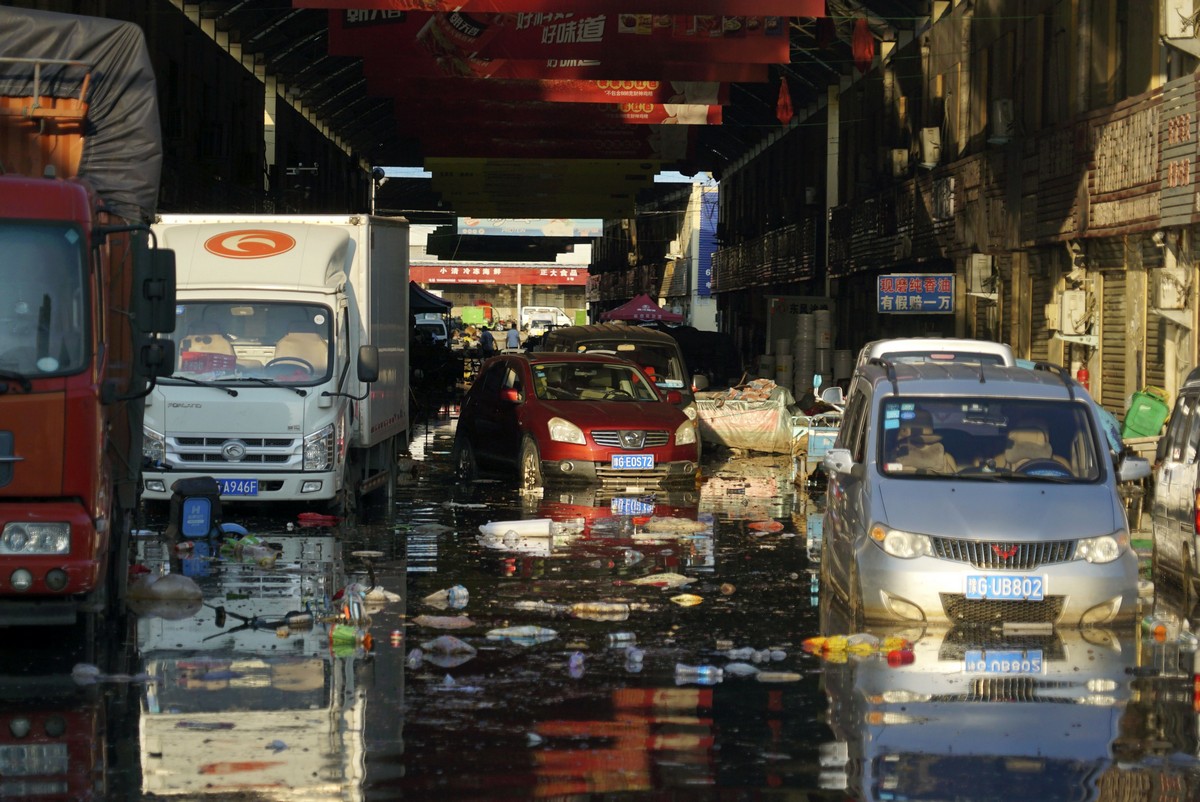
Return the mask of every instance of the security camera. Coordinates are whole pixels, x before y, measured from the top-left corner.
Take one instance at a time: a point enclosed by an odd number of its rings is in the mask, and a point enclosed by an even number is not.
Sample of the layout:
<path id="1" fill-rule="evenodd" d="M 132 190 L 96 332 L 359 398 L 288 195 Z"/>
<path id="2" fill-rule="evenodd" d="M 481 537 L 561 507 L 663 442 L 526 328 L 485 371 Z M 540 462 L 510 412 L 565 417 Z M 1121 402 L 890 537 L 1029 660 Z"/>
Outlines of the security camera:
<path id="1" fill-rule="evenodd" d="M 374 181 L 383 182 L 386 178 L 385 170 L 381 167 L 373 167 L 371 170 L 371 176 Z"/>

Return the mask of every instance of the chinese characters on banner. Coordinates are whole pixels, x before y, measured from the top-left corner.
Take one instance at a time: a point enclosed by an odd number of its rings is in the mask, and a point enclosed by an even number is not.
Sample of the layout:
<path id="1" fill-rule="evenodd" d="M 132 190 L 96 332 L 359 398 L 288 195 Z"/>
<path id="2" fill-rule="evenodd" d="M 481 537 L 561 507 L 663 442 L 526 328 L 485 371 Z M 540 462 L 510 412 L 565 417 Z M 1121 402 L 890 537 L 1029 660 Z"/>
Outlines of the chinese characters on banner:
<path id="1" fill-rule="evenodd" d="M 650 14 L 769 15 L 812 17 L 824 17 L 826 0 L 639 0 L 629 3 L 606 0 L 572 0 L 569 6 L 577 14 L 596 15 L 635 7 L 640 12 Z M 318 8 L 351 10 L 369 17 L 404 11 L 493 13 L 500 12 L 561 12 L 566 5 L 562 0 L 293 0 L 294 8 Z"/>
<path id="2" fill-rule="evenodd" d="M 954 312 L 955 274 L 890 274 L 877 276 L 877 312 L 882 313 L 897 313 L 950 314 Z"/>
<path id="3" fill-rule="evenodd" d="M 588 272 L 586 265 L 576 266 L 552 265 L 539 266 L 487 265 L 464 265 L 460 264 L 418 265 L 410 265 L 410 279 L 420 284 L 502 284 L 587 286 Z"/>

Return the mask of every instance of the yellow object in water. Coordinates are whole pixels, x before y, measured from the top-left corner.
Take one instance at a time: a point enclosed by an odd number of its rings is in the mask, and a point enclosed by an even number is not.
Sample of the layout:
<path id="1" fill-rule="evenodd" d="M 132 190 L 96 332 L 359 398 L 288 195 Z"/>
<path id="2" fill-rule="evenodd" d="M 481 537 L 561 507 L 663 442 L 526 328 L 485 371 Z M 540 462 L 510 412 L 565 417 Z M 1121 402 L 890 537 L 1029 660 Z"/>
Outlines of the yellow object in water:
<path id="1" fill-rule="evenodd" d="M 671 601 L 681 606 L 694 606 L 702 603 L 703 599 L 702 597 L 692 594 L 681 594 L 670 598 Z"/>

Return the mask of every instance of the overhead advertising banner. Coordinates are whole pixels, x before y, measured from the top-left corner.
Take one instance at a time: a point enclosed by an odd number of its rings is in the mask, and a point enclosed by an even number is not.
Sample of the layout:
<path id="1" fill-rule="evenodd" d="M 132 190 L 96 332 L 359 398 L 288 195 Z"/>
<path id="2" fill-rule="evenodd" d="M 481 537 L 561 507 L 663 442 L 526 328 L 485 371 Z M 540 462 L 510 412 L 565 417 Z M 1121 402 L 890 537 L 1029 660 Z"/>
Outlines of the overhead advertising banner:
<path id="1" fill-rule="evenodd" d="M 631 137 L 615 131 L 580 133 L 574 136 L 564 134 L 553 137 L 510 137 L 490 136 L 484 133 L 454 135 L 430 133 L 420 136 L 424 155 L 433 157 L 478 156 L 509 158 L 577 158 L 652 159 L 667 162 L 687 161 L 692 155 L 691 139 L 662 135 L 661 130 L 685 132 L 695 128 L 688 126 L 637 126 L 629 128 L 644 129 L 652 132 L 643 138 Z M 413 131 L 405 130 L 403 134 L 412 135 Z"/>
<path id="2" fill-rule="evenodd" d="M 435 100 L 406 100 L 397 98 L 398 108 L 418 124 L 405 126 L 410 130 L 421 130 L 420 120 L 440 120 L 457 113 L 472 119 L 487 119 L 489 129 L 496 130 L 526 129 L 547 126 L 556 126 L 575 129 L 597 126 L 665 124 L 670 125 L 720 125 L 722 121 L 722 107 L 673 104 L 635 103 L 608 104 L 588 103 L 551 103 L 515 100 L 477 101 L 462 104 L 442 102 Z"/>
<path id="3" fill-rule="evenodd" d="M 499 79 L 617 80 L 623 79 L 747 83 L 760 83 L 769 80 L 769 65 L 710 62 L 679 62 L 657 61 L 649 62 L 560 59 L 534 60 L 495 59 L 481 63 L 482 71 L 469 77 Z M 363 59 L 364 75 L 392 78 L 403 75 L 404 79 L 445 77 L 449 74 L 423 51 L 408 48 L 390 56 L 372 56 Z"/>
<path id="4" fill-rule="evenodd" d="M 920 313 L 925 314 L 952 314 L 954 310 L 955 274 L 889 274 L 877 276 L 877 311 L 881 313 L 902 314 Z"/>
<path id="5" fill-rule="evenodd" d="M 603 219 L 480 219 L 460 216 L 457 220 L 457 234 L 509 236 L 542 237 L 570 237 L 591 238 L 600 237 L 603 232 Z"/>
<path id="6" fill-rule="evenodd" d="M 471 264 L 457 263 L 429 265 L 414 264 L 410 266 L 410 279 L 421 284 L 501 284 L 586 286 L 588 275 L 587 267 L 582 265 L 572 267 L 555 264 L 537 265 L 519 265 Z"/>
<path id="7" fill-rule="evenodd" d="M 293 0 L 293 8 L 340 9 L 365 16 L 408 11 L 424 12 L 517 13 L 574 12 L 578 14 L 614 14 L 621 10 L 634 10 L 649 14 L 768 15 L 807 17 L 825 17 L 827 0 L 634 0 L 524 0 Z"/>
<path id="8" fill-rule="evenodd" d="M 728 85 L 707 82 L 661 81 L 554 80 L 548 79 L 519 81 L 515 80 L 468 81 L 450 78 L 438 78 L 416 81 L 400 78 L 384 78 L 367 76 L 367 91 L 373 95 L 388 96 L 404 101 L 424 98 L 439 104 L 451 102 L 475 103 L 505 101 L 509 102 L 586 103 L 620 104 L 625 103 L 679 105 L 706 107 L 723 105 L 728 102 Z"/>

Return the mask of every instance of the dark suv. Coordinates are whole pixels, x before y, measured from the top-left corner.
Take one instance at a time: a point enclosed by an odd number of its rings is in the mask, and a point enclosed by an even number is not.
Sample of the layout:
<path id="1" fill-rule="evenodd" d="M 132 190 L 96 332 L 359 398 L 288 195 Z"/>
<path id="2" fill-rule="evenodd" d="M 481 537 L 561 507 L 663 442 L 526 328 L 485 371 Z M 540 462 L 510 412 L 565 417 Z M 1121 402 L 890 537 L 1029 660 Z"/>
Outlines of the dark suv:
<path id="1" fill-rule="evenodd" d="M 474 478 L 480 468 L 515 470 L 524 490 L 560 482 L 594 482 L 616 487 L 658 487 L 695 484 L 698 456 L 696 426 L 675 405 L 680 401 L 678 389 L 663 391 L 639 365 L 609 354 L 542 353 L 528 354 L 506 353 L 486 361 L 462 404 L 452 456 L 456 472 L 465 479 Z"/>

